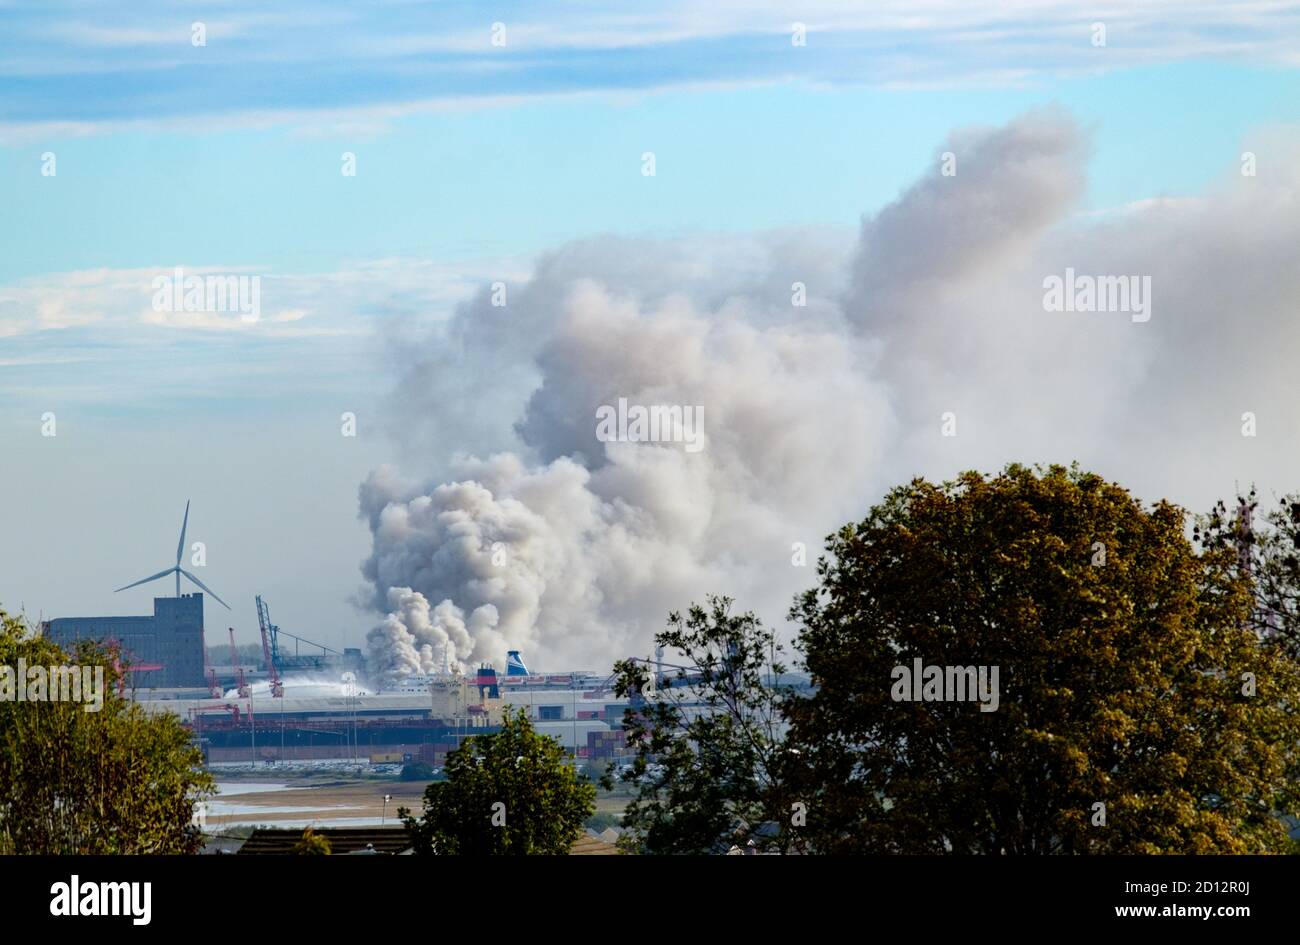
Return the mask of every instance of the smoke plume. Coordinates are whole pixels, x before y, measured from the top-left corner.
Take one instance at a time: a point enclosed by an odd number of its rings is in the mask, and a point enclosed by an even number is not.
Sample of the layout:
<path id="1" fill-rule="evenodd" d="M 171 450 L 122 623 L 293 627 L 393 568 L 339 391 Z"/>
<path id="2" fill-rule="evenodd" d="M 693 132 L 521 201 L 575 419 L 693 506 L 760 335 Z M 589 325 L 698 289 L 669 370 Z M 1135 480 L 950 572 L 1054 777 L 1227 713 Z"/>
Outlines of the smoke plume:
<path id="1" fill-rule="evenodd" d="M 862 225 L 856 241 L 825 230 L 665 241 L 609 239 L 571 244 L 541 259 L 532 277 L 496 306 L 487 288 L 403 359 L 387 419 L 425 475 L 409 482 L 390 467 L 373 471 L 359 491 L 374 546 L 363 566 L 369 604 L 387 617 L 370 633 L 370 661 L 383 674 L 427 670 L 439 665 L 444 646 L 457 662 L 496 661 L 516 647 L 545 669 L 602 668 L 620 656 L 646 653 L 668 614 L 709 592 L 726 593 L 779 624 L 795 592 L 814 583 L 816 554 L 826 533 L 859 516 L 891 486 L 917 475 L 947 478 L 965 468 L 997 469 L 1009 461 L 1082 463 L 1152 499 L 1167 496 L 1199 510 L 1243 480 L 1295 489 L 1297 417 L 1290 388 L 1300 344 L 1294 307 L 1300 285 L 1297 142 L 1280 134 L 1254 145 L 1271 174 L 1243 178 L 1232 164 L 1207 195 L 1081 214 L 1088 143 L 1068 115 L 1044 110 L 1001 127 L 958 132 L 938 149 L 932 172 Z M 1154 287 L 1150 322 L 1113 312 L 1046 312 L 1043 279 L 1067 269 L 1098 275 L 1150 276 Z M 594 412 L 623 398 L 632 404 L 702 406 L 704 449 L 692 453 L 677 442 L 641 443 L 598 440 Z M 1258 436 L 1241 436 L 1246 411 L 1258 416 Z M 955 175 L 941 173 L 941 153 L 955 154 Z"/>

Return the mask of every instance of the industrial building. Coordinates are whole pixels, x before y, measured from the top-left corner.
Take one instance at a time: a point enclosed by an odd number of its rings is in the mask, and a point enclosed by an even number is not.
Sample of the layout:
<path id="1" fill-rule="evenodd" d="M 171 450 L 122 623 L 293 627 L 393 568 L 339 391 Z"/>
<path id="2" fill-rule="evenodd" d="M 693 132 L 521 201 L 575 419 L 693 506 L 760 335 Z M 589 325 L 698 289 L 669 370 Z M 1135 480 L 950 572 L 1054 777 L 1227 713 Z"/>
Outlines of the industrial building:
<path id="1" fill-rule="evenodd" d="M 112 647 L 128 673 L 131 687 L 150 689 L 176 689 L 205 686 L 204 597 L 202 593 L 181 594 L 181 576 L 210 595 L 225 608 L 230 607 L 192 573 L 182 566 L 190 506 L 187 500 L 174 564 L 167 569 L 117 589 L 116 593 L 170 576 L 175 577 L 175 597 L 154 598 L 154 616 L 65 617 L 42 622 L 42 635 L 72 653 L 80 641 L 85 640 Z"/>
<path id="2" fill-rule="evenodd" d="M 197 592 L 173 597 L 155 598 L 153 616 L 64 617 L 45 621 L 42 625 L 43 636 L 72 653 L 80 640 L 119 646 L 122 662 L 130 667 L 131 685 L 141 688 L 204 687 L 204 620 L 203 594 Z"/>

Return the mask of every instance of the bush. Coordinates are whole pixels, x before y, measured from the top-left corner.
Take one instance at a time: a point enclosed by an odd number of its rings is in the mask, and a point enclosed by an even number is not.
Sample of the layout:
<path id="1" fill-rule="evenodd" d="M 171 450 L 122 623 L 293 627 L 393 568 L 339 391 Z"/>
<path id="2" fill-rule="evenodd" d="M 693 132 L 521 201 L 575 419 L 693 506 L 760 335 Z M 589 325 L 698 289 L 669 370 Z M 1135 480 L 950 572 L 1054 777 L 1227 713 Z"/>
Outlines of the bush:
<path id="1" fill-rule="evenodd" d="M 327 837 L 316 833 L 312 827 L 307 827 L 293 849 L 293 855 L 331 855 L 332 847 Z"/>
<path id="2" fill-rule="evenodd" d="M 399 778 L 402 782 L 427 781 L 434 779 L 434 771 L 431 765 L 422 761 L 416 761 L 405 764 L 401 770 Z"/>

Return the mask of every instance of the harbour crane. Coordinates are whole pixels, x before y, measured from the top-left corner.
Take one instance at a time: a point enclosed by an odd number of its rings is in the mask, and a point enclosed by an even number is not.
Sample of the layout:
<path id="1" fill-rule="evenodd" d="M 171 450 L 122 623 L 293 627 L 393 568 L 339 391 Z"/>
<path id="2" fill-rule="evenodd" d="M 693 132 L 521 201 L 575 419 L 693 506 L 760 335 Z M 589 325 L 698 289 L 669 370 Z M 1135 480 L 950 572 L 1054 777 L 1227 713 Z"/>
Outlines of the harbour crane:
<path id="1" fill-rule="evenodd" d="M 269 673 L 271 693 L 273 697 L 283 697 L 283 684 L 279 675 L 276 656 L 272 648 L 272 631 L 276 629 L 270 622 L 269 610 L 259 594 L 256 599 L 260 634 L 263 652 L 263 657 Z"/>
<path id="2" fill-rule="evenodd" d="M 263 628 L 269 645 L 270 665 L 274 666 L 276 674 L 283 674 L 287 665 L 294 668 L 310 668 L 310 664 L 315 660 L 324 660 L 329 653 L 336 657 L 344 656 L 339 651 L 333 648 L 284 631 L 270 621 L 268 608 L 264 599 L 258 594 L 256 601 L 259 620 L 259 626 Z M 286 654 L 281 651 L 280 639 L 282 635 L 294 640 L 294 654 Z M 304 657 L 299 653 L 299 644 L 306 644 L 310 647 L 321 651 L 319 657 L 312 655 Z"/>
<path id="3" fill-rule="evenodd" d="M 232 663 L 236 676 L 237 688 L 238 697 L 243 698 L 249 698 L 252 693 L 245 677 L 243 669 L 239 665 L 237 650 L 234 637 L 234 632 L 233 627 L 229 628 Z"/>

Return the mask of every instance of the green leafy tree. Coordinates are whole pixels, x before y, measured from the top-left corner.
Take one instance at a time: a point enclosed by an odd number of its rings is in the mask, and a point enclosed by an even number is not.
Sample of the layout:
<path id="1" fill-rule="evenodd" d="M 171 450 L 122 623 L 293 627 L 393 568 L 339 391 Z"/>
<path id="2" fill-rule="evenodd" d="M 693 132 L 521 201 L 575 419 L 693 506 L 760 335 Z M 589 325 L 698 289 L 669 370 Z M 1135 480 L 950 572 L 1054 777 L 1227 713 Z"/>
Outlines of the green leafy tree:
<path id="1" fill-rule="evenodd" d="M 619 777 L 635 785 L 637 793 L 624 812 L 622 846 L 643 853 L 719 853 L 734 845 L 786 850 L 799 840 L 791 826 L 798 819 L 784 788 L 785 747 L 782 708 L 790 693 L 783 684 L 782 646 L 752 613 L 732 614 L 730 598 L 710 596 L 707 609 L 695 604 L 685 615 L 671 613 L 667 628 L 655 636 L 656 644 L 681 655 L 684 663 L 653 690 L 646 666 L 633 660 L 616 663 L 616 693 L 635 698 L 625 717 L 626 741 L 634 753 L 632 765 Z"/>
<path id="2" fill-rule="evenodd" d="M 1147 508 L 1119 486 L 1075 469 L 1011 466 L 993 478 L 970 472 L 940 486 L 919 479 L 892 492 L 861 521 L 832 535 L 818 569 L 820 585 L 799 598 L 792 612 L 817 692 L 792 706 L 791 746 L 800 752 L 799 788 L 808 806 L 808 836 L 820 851 L 932 853 L 1234 853 L 1285 851 L 1288 839 L 1278 815 L 1290 809 L 1287 783 L 1300 735 L 1293 709 L 1300 694 L 1294 665 L 1259 643 L 1247 624 L 1252 596 L 1229 548 L 1196 551 L 1185 535 L 1186 513 L 1164 501 Z M 919 658 L 926 665 L 999 667 L 999 706 L 994 712 L 964 701 L 895 701 L 895 668 Z"/>
<path id="3" fill-rule="evenodd" d="M 1280 651 L 1293 661 L 1300 662 L 1300 495 L 1284 495 L 1266 515 L 1260 515 L 1256 491 L 1252 488 L 1248 495 L 1238 495 L 1232 510 L 1221 500 L 1208 514 L 1198 519 L 1193 537 L 1206 549 L 1227 551 L 1235 554 L 1235 566 L 1237 574 L 1249 582 L 1254 592 L 1254 605 L 1250 614 L 1250 623 L 1263 643 Z"/>
<path id="4" fill-rule="evenodd" d="M 428 781 L 434 777 L 434 771 L 431 765 L 423 761 L 412 761 L 403 766 L 398 779 L 403 782 Z"/>
<path id="5" fill-rule="evenodd" d="M 194 807 L 214 791 L 211 776 L 201 769 L 201 753 L 178 719 L 169 713 L 149 714 L 117 692 L 119 674 L 110 655 L 88 643 L 81 644 L 71 660 L 62 649 L 34 633 L 23 621 L 0 612 L 0 666 L 61 666 L 101 667 L 103 674 L 103 701 L 100 710 L 87 712 L 85 702 L 35 701 L 0 701 L 0 854 L 170 854 L 195 852 L 202 844 L 202 835 L 194 822 Z"/>
<path id="6" fill-rule="evenodd" d="M 595 786 L 577 776 L 560 743 L 535 731 L 522 708 L 517 713 L 506 711 L 500 732 L 472 736 L 448 756 L 444 771 L 446 780 L 429 784 L 423 796 L 423 815 L 417 820 L 408 808 L 398 808 L 416 853 L 449 855 L 508 854 L 567 854 L 594 810 Z"/>
<path id="7" fill-rule="evenodd" d="M 292 855 L 332 855 L 332 846 L 327 836 L 317 833 L 313 827 L 308 826 L 292 849 Z"/>

